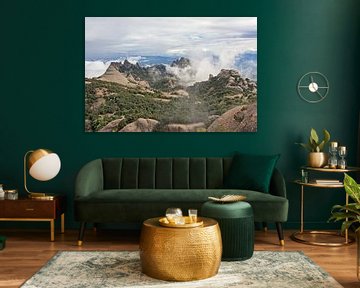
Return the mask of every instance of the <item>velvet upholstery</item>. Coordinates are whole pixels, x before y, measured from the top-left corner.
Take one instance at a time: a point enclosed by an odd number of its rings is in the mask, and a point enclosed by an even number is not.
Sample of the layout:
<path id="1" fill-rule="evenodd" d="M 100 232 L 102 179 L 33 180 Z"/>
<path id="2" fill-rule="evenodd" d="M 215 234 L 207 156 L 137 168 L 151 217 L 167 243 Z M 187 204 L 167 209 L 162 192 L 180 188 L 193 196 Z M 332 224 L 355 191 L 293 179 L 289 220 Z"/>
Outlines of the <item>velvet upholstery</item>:
<path id="1" fill-rule="evenodd" d="M 159 216 L 164 214 L 166 209 L 170 207 L 178 207 L 185 211 L 190 208 L 199 209 L 204 202 L 207 201 L 209 196 L 220 197 L 225 194 L 241 194 L 247 197 L 246 201 L 252 205 L 254 212 L 254 220 L 257 222 L 283 222 L 287 221 L 288 202 L 286 198 L 262 193 L 254 191 L 244 190 L 212 189 L 119 189 L 103 190 L 102 192 L 93 195 L 84 197 L 75 201 L 75 205 L 76 217 L 78 221 L 95 222 L 126 222 L 131 219 L 131 222 L 140 222 L 148 218 Z M 124 209 L 125 206 L 130 207 L 135 207 L 132 209 Z M 114 213 L 110 213 L 109 209 L 114 209 Z M 97 221 L 91 220 L 96 215 Z M 136 207 L 140 204 L 140 212 Z M 105 221 L 99 221 L 103 216 Z M 104 216 L 109 213 L 109 217 Z M 146 211 L 150 211 L 148 215 Z M 97 207 L 96 209 L 90 207 Z M 154 208 L 155 213 L 152 212 Z"/>
<path id="2" fill-rule="evenodd" d="M 224 187 L 230 188 L 234 188 L 252 190 L 268 193 L 271 179 L 276 163 L 280 155 L 262 155 L 242 154 L 238 153 L 234 155 L 230 170 L 224 180 Z"/>
<path id="3" fill-rule="evenodd" d="M 201 216 L 212 218 L 218 221 L 220 228 L 223 247 L 222 260 L 229 261 L 240 261 L 248 259 L 252 257 L 254 249 L 254 226 L 253 209 L 249 203 L 242 201 L 224 204 L 211 201 L 206 201 L 201 208 Z"/>
<path id="4" fill-rule="evenodd" d="M 254 220 L 258 222 L 287 222 L 288 204 L 285 183 L 280 171 L 275 168 L 270 183 L 269 194 L 248 190 L 222 188 L 227 174 L 230 170 L 232 158 L 222 158 L 112 158 L 98 159 L 85 164 L 78 173 L 75 185 L 75 201 L 74 205 L 75 219 L 82 222 L 141 222 L 148 218 L 163 215 L 167 208 L 172 206 L 181 207 L 185 212 L 189 208 L 195 208 L 200 209 L 202 204 L 207 201 L 209 196 L 221 196 L 227 194 L 241 194 L 247 197 L 246 201 L 250 203 L 254 212 Z"/>

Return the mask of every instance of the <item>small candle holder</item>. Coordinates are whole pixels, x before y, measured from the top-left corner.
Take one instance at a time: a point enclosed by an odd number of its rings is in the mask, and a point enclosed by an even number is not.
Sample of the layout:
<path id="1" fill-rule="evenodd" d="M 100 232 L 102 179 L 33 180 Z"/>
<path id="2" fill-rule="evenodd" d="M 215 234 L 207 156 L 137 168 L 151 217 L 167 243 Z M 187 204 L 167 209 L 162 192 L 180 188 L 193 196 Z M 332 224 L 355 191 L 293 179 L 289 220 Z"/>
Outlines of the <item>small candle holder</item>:
<path id="1" fill-rule="evenodd" d="M 5 199 L 10 200 L 17 200 L 18 198 L 18 190 L 16 189 L 12 189 L 10 190 L 4 190 L 5 192 Z"/>
<path id="2" fill-rule="evenodd" d="M 337 156 L 338 148 L 338 143 L 336 142 L 330 142 L 329 148 L 329 152 L 330 156 L 328 162 L 328 164 L 329 168 L 334 169 L 336 169 L 338 164 Z"/>
<path id="3" fill-rule="evenodd" d="M 308 171 L 307 171 L 303 169 L 301 171 L 301 182 L 304 183 L 308 183 Z"/>
<path id="4" fill-rule="evenodd" d="M 344 146 L 339 146 L 338 150 L 338 154 L 341 159 L 338 162 L 338 168 L 341 169 L 346 169 L 346 162 L 345 158 L 347 154 L 346 147 Z"/>

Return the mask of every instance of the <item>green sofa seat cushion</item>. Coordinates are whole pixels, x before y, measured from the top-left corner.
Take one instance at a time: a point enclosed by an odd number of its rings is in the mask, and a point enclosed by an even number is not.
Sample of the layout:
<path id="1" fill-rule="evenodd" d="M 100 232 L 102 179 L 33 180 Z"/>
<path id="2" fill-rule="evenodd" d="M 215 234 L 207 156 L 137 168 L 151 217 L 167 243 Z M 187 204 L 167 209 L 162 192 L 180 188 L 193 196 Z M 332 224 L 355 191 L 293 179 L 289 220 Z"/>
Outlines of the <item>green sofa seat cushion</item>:
<path id="1" fill-rule="evenodd" d="M 260 155 L 242 154 L 238 153 L 234 155 L 233 160 L 230 167 L 230 170 L 227 176 L 224 180 L 224 187 L 231 189 L 242 189 L 253 190 L 262 192 L 269 193 L 269 188 L 271 179 L 276 163 L 280 156 L 281 155 Z"/>
<path id="2" fill-rule="evenodd" d="M 283 202 L 287 201 L 286 198 L 249 190 L 229 189 L 110 189 L 97 192 L 76 200 L 86 202 L 117 202 L 157 202 L 162 201 L 197 202 L 202 202 L 209 201 L 208 196 L 220 197 L 224 195 L 234 194 L 237 195 L 243 195 L 247 197 L 245 201 L 248 202 L 255 201 L 278 202 Z"/>
<path id="3" fill-rule="evenodd" d="M 288 201 L 286 198 L 249 190 L 227 189 L 111 189 L 97 192 L 75 200 L 76 207 L 99 207 L 94 210 L 103 209 L 105 215 L 107 209 L 121 210 L 121 207 L 127 207 L 132 206 L 143 207 L 141 210 L 149 209 L 149 207 L 159 207 L 160 211 L 175 205 L 183 209 L 187 209 L 192 207 L 200 209 L 201 204 L 209 200 L 208 196 L 220 197 L 229 194 L 235 194 L 247 196 L 246 202 L 250 203 L 254 211 L 254 220 L 259 222 L 266 221 L 276 221 L 283 222 L 287 221 Z M 138 213 L 127 208 L 128 213 Z M 187 211 L 182 212 L 187 213 Z"/>

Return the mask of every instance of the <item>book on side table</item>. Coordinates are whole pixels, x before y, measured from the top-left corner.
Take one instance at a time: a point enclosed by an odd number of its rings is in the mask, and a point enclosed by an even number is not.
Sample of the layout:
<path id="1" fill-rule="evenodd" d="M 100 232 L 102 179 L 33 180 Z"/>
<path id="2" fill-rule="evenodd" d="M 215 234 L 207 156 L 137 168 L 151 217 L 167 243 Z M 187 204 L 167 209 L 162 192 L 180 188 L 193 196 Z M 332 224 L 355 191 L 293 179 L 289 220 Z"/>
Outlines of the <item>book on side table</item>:
<path id="1" fill-rule="evenodd" d="M 343 183 L 338 180 L 334 179 L 316 179 L 313 181 L 317 184 L 329 185 L 334 184 L 334 185 L 336 184 L 340 184 Z"/>

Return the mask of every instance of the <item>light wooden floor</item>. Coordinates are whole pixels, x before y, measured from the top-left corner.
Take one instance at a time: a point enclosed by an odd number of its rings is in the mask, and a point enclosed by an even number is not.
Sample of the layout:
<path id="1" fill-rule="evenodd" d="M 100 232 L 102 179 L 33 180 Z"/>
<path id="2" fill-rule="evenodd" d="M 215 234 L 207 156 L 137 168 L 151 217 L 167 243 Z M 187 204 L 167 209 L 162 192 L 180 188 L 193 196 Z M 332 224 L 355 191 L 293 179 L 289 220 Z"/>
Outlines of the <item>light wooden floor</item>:
<path id="1" fill-rule="evenodd" d="M 111 231 L 107 230 L 95 232 L 91 230 L 86 231 L 84 245 L 81 247 L 76 246 L 77 231 L 66 231 L 65 235 L 56 234 L 55 242 L 49 242 L 49 235 L 48 231 L 42 230 L 0 230 L 0 235 L 7 236 L 6 248 L 0 251 L 0 287 L 12 288 L 13 287 L 18 287 L 35 273 L 59 250 L 138 250 L 139 232 L 135 231 Z M 281 247 L 277 245 L 278 241 L 276 231 L 256 231 L 255 250 L 294 251 L 302 251 L 320 266 L 330 274 L 340 283 L 345 287 L 360 287 L 360 282 L 358 282 L 356 275 L 356 244 L 340 247 L 323 247 L 306 245 L 295 242 L 289 239 L 289 237 L 292 231 L 286 231 L 285 236 L 285 247 Z"/>

